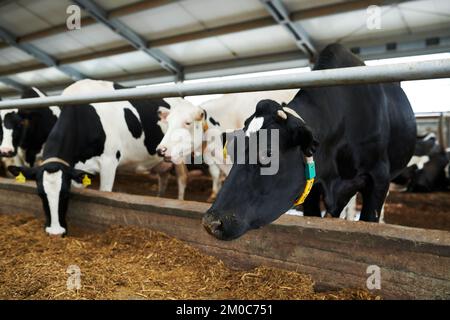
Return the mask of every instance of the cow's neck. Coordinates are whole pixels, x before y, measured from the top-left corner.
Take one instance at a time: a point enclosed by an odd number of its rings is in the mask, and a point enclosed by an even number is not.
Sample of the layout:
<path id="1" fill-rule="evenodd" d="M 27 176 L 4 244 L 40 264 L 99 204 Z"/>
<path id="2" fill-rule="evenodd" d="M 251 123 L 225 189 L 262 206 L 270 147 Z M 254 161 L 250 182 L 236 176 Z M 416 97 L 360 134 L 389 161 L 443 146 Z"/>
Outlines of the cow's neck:
<path id="1" fill-rule="evenodd" d="M 83 162 L 95 156 L 100 156 L 103 152 L 105 137 L 104 129 L 100 126 L 100 121 L 96 112 L 92 106 L 77 106 L 75 107 L 67 107 L 63 109 L 58 120 L 50 134 L 45 144 L 43 158 L 45 160 L 49 158 L 58 158 L 68 162 L 71 166 L 75 165 L 79 161 Z"/>
<path id="2" fill-rule="evenodd" d="M 57 118 L 49 108 L 44 108 L 31 111 L 20 111 L 27 119 L 24 125 L 24 131 L 19 145 L 26 153 L 26 161 L 32 166 L 35 160 L 36 155 L 42 151 L 43 146 L 47 139 L 57 119 Z"/>

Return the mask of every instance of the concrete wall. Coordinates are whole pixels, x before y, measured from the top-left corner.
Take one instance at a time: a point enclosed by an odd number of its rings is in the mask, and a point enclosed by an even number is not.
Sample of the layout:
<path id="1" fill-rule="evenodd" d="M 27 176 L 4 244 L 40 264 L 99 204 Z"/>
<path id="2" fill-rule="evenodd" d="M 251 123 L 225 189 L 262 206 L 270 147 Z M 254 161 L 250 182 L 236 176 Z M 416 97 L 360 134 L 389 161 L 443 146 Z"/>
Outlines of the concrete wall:
<path id="1" fill-rule="evenodd" d="M 427 230 L 391 225 L 382 225 L 360 222 L 350 222 L 334 219 L 304 218 L 285 215 L 269 226 L 250 232 L 238 240 L 227 242 L 218 241 L 207 234 L 201 226 L 201 216 L 210 205 L 203 203 L 112 193 L 106 193 L 90 190 L 74 190 L 69 207 L 69 229 L 71 225 L 101 230 L 112 224 L 133 225 L 161 231 L 190 243 L 208 254 L 219 257 L 227 264 L 239 268 L 247 268 L 262 264 L 294 270 L 310 274 L 316 282 L 318 288 L 342 288 L 354 287 L 365 288 L 367 277 L 366 270 L 369 265 L 378 265 L 381 269 L 381 290 L 373 292 L 387 298 L 414 298 L 419 299 L 450 298 L 450 233 L 445 231 Z M 35 194 L 34 183 L 20 184 L 4 179 L 0 179 L 0 213 L 6 214 L 25 213 L 42 214 L 40 199 Z"/>

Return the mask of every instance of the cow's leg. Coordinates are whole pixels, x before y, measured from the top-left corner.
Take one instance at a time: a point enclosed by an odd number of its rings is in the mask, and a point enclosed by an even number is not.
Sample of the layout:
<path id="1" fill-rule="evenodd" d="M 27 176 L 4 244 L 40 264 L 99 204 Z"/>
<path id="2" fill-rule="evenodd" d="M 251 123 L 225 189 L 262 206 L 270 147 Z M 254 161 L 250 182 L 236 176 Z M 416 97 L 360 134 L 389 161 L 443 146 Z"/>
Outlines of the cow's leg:
<path id="1" fill-rule="evenodd" d="M 210 164 L 209 167 L 209 171 L 211 175 L 212 179 L 212 192 L 210 196 L 207 200 L 207 202 L 213 202 L 216 198 L 218 192 L 219 192 L 221 185 L 220 177 L 221 171 L 218 165 L 214 164 Z"/>
<path id="2" fill-rule="evenodd" d="M 303 205 L 304 215 L 307 216 L 314 216 L 321 217 L 320 198 L 321 194 L 321 190 L 319 186 L 315 185 L 314 185 L 310 193 L 306 199 Z"/>
<path id="3" fill-rule="evenodd" d="M 164 172 L 162 172 L 158 173 L 158 192 L 157 196 L 160 197 L 164 196 L 165 192 L 166 192 L 169 179 L 170 175 L 170 172 L 168 171 Z"/>
<path id="4" fill-rule="evenodd" d="M 184 200 L 185 191 L 187 183 L 187 179 L 188 175 L 187 176 L 188 171 L 186 165 L 183 163 L 179 164 L 175 164 L 175 170 L 177 178 L 178 192 L 178 199 L 180 200 Z"/>
<path id="5" fill-rule="evenodd" d="M 362 221 L 378 222 L 380 220 L 383 206 L 389 189 L 389 178 L 387 174 L 379 174 L 373 174 L 371 178 L 361 192 L 363 200 L 363 204 L 360 219 Z"/>
<path id="6" fill-rule="evenodd" d="M 379 223 L 385 223 L 384 216 L 385 210 L 385 206 L 387 198 L 389 195 L 389 189 L 386 195 L 386 198 L 384 200 L 381 211 L 379 221 Z"/>
<path id="7" fill-rule="evenodd" d="M 357 192 L 364 188 L 367 179 L 363 174 L 352 179 L 344 180 L 337 180 L 333 181 L 325 194 L 325 204 L 327 211 L 327 215 L 334 217 L 339 217 L 350 201 L 354 197 Z"/>
<path id="8" fill-rule="evenodd" d="M 351 221 L 355 221 L 356 213 L 356 204 L 357 194 L 355 194 L 349 201 L 342 211 L 341 210 L 340 217 L 341 219 L 345 219 Z"/>
<path id="9" fill-rule="evenodd" d="M 113 188 L 118 162 L 116 159 L 105 159 L 101 161 L 100 168 L 100 186 L 99 190 L 102 191 L 106 191 L 111 192 Z"/>

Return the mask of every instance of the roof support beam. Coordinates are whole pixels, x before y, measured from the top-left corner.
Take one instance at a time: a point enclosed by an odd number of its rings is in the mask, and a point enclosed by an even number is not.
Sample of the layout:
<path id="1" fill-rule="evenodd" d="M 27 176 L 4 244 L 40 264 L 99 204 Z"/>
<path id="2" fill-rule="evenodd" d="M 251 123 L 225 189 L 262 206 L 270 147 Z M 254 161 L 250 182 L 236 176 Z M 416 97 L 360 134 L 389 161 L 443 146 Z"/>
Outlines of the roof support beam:
<path id="1" fill-rule="evenodd" d="M 395 41 L 399 36 L 385 37 L 363 42 L 341 43 L 365 59 L 376 59 L 447 52 L 450 50 L 450 32 L 446 31 L 436 37 L 428 38 L 427 34 L 439 34 L 438 30 L 430 32 L 424 33 L 418 37 L 415 36 L 404 41 Z M 185 79 L 189 80 L 192 79 L 191 73 L 199 71 L 208 75 L 214 73 L 214 76 L 227 75 L 231 73 L 227 71 L 222 73 L 219 70 L 231 68 L 235 68 L 237 63 L 241 66 L 252 66 L 251 72 L 257 72 L 267 70 L 263 66 L 269 59 L 271 63 L 281 63 L 301 59 L 309 59 L 297 50 L 296 51 L 274 54 L 254 56 L 246 58 L 212 62 L 184 67 Z M 128 81 L 128 78 L 136 78 L 154 83 L 166 82 L 172 80 L 169 75 L 163 70 L 149 71 L 124 75 L 116 77 L 106 77 L 105 80 L 111 80 L 120 82 L 124 81 Z M 101 53 L 89 53 L 76 57 L 71 57 L 59 60 L 61 64 L 68 64 L 80 61 L 101 58 L 109 55 L 125 53 L 123 51 L 115 49 L 111 49 Z M 42 64 L 37 63 L 24 67 L 19 64 L 0 70 L 0 77 L 8 77 L 18 73 L 37 70 L 44 68 Z M 283 68 L 288 68 L 293 67 L 284 65 Z M 67 85 L 67 82 L 60 84 L 63 86 Z M 51 86 L 49 90 L 54 89 Z M 260 70 L 258 66 L 262 66 Z"/>
<path id="2" fill-rule="evenodd" d="M 312 58 L 317 54 L 317 51 L 311 40 L 306 32 L 299 24 L 292 21 L 290 17 L 290 13 L 284 5 L 281 0 L 260 0 L 261 2 L 276 21 L 277 23 L 283 27 L 290 33 L 299 49 Z"/>
<path id="3" fill-rule="evenodd" d="M 127 15 L 155 8 L 161 6 L 176 2 L 181 0 L 143 0 L 138 2 L 119 7 L 108 11 L 108 17 L 112 19 L 113 18 L 118 18 Z M 67 31 L 67 27 L 65 23 L 60 25 L 54 26 L 41 30 L 30 33 L 17 38 L 17 42 L 28 42 L 36 40 L 58 34 L 63 33 Z M 97 23 L 95 19 L 88 16 L 82 18 L 83 27 L 91 25 Z M 0 43 L 0 49 L 8 45 L 6 44 Z"/>
<path id="4" fill-rule="evenodd" d="M 12 79 L 4 77 L 0 77 L 0 82 L 1 82 L 10 87 L 15 89 L 16 91 L 21 92 L 25 91 L 28 87 L 28 86 L 22 84 Z"/>
<path id="5" fill-rule="evenodd" d="M 0 39 L 1 39 L 10 45 L 15 47 L 20 50 L 30 55 L 40 62 L 44 64 L 49 67 L 54 67 L 66 74 L 74 80 L 79 80 L 85 78 L 83 74 L 72 68 L 68 66 L 61 66 L 55 58 L 31 44 L 27 43 L 18 43 L 15 36 L 10 32 L 2 27 L 0 27 Z"/>
<path id="6" fill-rule="evenodd" d="M 104 25 L 123 38 L 131 44 L 136 49 L 146 53 L 159 63 L 164 69 L 175 75 L 178 81 L 183 81 L 183 70 L 182 66 L 159 50 L 154 48 L 150 48 L 146 40 L 138 34 L 117 19 L 110 19 L 107 12 L 97 4 L 90 0 L 73 0 L 73 2 L 81 7 L 100 23 Z"/>
<path id="7" fill-rule="evenodd" d="M 168 45 L 180 42 L 202 39 L 210 37 L 255 29 L 274 25 L 271 17 L 262 18 L 226 25 L 200 31 L 191 32 L 183 34 L 156 39 L 152 41 L 153 47 L 157 46 Z M 389 5 L 395 3 L 402 3 L 417 0 L 354 0 L 347 2 L 342 2 L 299 10 L 291 13 L 291 20 L 295 21 L 324 16 L 345 12 L 364 9 L 371 5 Z M 151 9 L 156 7 L 178 1 L 180 0 L 145 0 L 140 2 L 117 8 L 108 12 L 109 19 L 115 18 L 145 10 Z M 27 34 L 16 39 L 19 43 L 24 42 L 29 42 L 68 31 L 67 30 L 66 24 L 57 26 Z M 83 27 L 93 24 L 97 21 L 90 17 L 85 17 L 83 20 Z M 0 42 L 0 50 L 8 45 Z"/>

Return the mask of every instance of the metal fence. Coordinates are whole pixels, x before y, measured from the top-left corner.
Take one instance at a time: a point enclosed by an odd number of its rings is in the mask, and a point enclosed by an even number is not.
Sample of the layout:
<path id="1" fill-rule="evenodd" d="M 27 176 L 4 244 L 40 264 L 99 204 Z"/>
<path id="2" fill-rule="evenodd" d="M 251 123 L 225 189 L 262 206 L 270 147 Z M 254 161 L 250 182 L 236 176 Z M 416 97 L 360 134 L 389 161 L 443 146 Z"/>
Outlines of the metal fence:
<path id="1" fill-rule="evenodd" d="M 17 108 L 36 108 L 56 105 L 60 106 L 102 102 L 149 98 L 174 97 L 210 94 L 243 92 L 313 87 L 339 85 L 361 84 L 413 80 L 443 78 L 450 77 L 450 58 L 427 61 L 375 66 L 362 66 L 346 68 L 321 70 L 291 74 L 277 75 L 218 81 L 208 81 L 193 83 L 180 83 L 140 88 L 134 88 L 88 94 L 65 96 L 55 96 L 27 99 L 20 99 L 0 101 L 0 109 Z"/>

